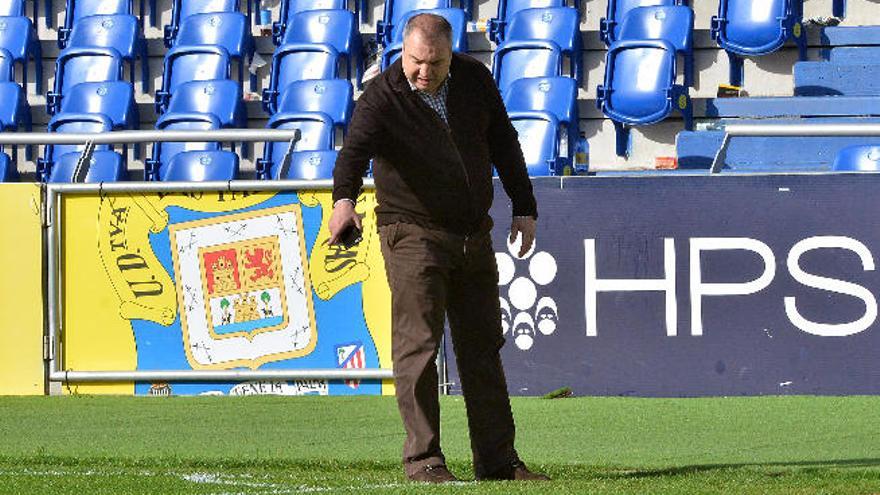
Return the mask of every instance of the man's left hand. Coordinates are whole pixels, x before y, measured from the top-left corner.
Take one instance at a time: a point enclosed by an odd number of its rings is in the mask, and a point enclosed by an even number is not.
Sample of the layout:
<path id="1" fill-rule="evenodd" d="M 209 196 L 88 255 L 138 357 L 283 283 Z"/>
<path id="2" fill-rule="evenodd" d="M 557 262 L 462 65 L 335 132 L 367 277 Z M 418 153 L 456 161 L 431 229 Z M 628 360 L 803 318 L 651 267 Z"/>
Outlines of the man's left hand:
<path id="1" fill-rule="evenodd" d="M 518 234 L 522 235 L 522 240 L 518 257 L 521 258 L 530 250 L 535 240 L 536 224 L 536 220 L 530 216 L 518 216 L 513 218 L 510 231 L 510 243 L 514 242 Z"/>

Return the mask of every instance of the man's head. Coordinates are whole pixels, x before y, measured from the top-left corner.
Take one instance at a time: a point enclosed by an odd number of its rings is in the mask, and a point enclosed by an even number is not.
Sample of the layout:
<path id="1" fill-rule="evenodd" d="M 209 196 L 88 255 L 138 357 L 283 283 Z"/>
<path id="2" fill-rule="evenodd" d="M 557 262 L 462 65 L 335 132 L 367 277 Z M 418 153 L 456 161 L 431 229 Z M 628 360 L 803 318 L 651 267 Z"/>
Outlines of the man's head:
<path id="1" fill-rule="evenodd" d="M 404 72 L 408 80 L 419 90 L 434 94 L 440 87 L 448 75 L 452 57 L 452 29 L 447 20 L 441 16 L 430 14 L 419 14 L 410 18 L 405 27 L 402 55 L 402 63 Z"/>

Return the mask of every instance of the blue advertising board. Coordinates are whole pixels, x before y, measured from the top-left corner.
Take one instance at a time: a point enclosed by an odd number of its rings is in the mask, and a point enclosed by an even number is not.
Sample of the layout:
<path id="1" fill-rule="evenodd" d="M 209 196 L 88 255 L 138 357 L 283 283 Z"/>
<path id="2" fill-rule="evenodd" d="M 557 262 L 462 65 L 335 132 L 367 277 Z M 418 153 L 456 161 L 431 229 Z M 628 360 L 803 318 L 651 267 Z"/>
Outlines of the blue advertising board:
<path id="1" fill-rule="evenodd" d="M 538 395 L 568 385 L 576 395 L 696 396 L 788 394 L 875 394 L 880 392 L 880 336 L 876 295 L 880 289 L 875 257 L 880 251 L 880 175 L 763 175 L 546 178 L 533 181 L 540 212 L 536 246 L 520 260 L 507 241 L 511 209 L 499 183 L 492 212 L 506 343 L 502 352 L 510 392 L 514 395 Z M 461 393 L 451 346 L 447 343 L 447 375 L 451 393 Z"/>

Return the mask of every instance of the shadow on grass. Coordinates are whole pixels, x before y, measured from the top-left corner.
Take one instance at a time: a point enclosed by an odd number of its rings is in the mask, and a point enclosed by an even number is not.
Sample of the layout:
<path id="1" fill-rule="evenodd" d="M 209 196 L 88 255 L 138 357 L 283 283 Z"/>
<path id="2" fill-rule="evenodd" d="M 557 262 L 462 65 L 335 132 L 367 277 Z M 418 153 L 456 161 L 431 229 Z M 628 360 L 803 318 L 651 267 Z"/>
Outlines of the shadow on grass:
<path id="1" fill-rule="evenodd" d="M 697 474 L 711 471 L 744 468 L 851 468 L 880 467 L 880 458 L 864 458 L 862 459 L 848 459 L 830 460 L 777 462 L 755 463 L 701 464 L 655 469 L 637 469 L 607 473 L 600 476 L 611 479 L 644 478 L 675 476 Z"/>

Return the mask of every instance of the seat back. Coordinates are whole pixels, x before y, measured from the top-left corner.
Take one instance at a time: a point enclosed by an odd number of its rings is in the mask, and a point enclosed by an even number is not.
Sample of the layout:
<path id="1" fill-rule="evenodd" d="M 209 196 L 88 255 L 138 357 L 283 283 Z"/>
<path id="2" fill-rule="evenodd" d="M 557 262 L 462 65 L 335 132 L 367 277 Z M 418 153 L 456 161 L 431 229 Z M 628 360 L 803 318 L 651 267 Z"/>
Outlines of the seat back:
<path id="1" fill-rule="evenodd" d="M 693 34 L 694 14 L 692 9 L 688 6 L 674 5 L 670 6 L 638 7 L 631 10 L 619 27 L 618 39 L 625 40 L 637 40 L 642 39 L 665 40 L 672 44 L 678 52 L 689 52 L 693 50 Z"/>
<path id="2" fill-rule="evenodd" d="M 299 129 L 301 133 L 301 138 L 295 145 L 294 151 L 320 151 L 332 149 L 333 129 L 332 119 L 328 115 L 315 112 L 309 113 L 278 113 L 270 119 L 267 127 L 274 129 Z M 266 143 L 263 160 L 268 171 L 280 170 L 285 155 L 288 151 L 289 142 L 281 141 Z"/>
<path id="3" fill-rule="evenodd" d="M 858 145 L 846 147 L 840 150 L 836 156 L 832 168 L 835 171 L 880 171 L 880 146 L 872 145 Z"/>
<path id="4" fill-rule="evenodd" d="M 273 64 L 271 88 L 276 91 L 286 88 L 291 82 L 303 80 L 328 79 L 333 79 L 337 77 L 339 56 L 337 51 L 329 45 L 303 44 L 285 44 L 279 47 L 273 59 Z"/>
<path id="5" fill-rule="evenodd" d="M 52 165 L 48 180 L 52 183 L 69 183 L 78 182 L 93 183 L 123 181 L 127 179 L 127 172 L 123 158 L 120 154 L 107 150 L 99 150 L 93 152 L 92 156 L 87 165 L 87 170 L 77 170 L 81 153 L 67 153 L 59 156 Z"/>
<path id="6" fill-rule="evenodd" d="M 112 123 L 106 116 L 98 114 L 84 114 L 65 113 L 55 115 L 49 122 L 47 128 L 48 132 L 67 133 L 95 133 L 108 132 L 112 130 Z M 81 152 L 84 148 L 84 144 L 69 145 L 65 144 L 63 145 L 45 145 L 44 157 L 47 162 L 53 162 L 56 158 L 68 153 Z M 108 149 L 108 145 L 96 145 L 95 149 L 98 150 Z"/>
<path id="7" fill-rule="evenodd" d="M 7 50 L 15 61 L 23 62 L 27 60 L 29 50 L 34 41 L 34 31 L 33 24 L 30 18 L 24 17 L 0 17 L 0 48 Z"/>
<path id="8" fill-rule="evenodd" d="M 132 0 L 67 0 L 67 6 L 64 25 L 67 29 L 71 29 L 79 20 L 89 16 L 97 15 L 120 14 L 133 14 L 132 4 Z"/>
<path id="9" fill-rule="evenodd" d="M 289 167 L 286 171 L 282 171 L 280 166 L 273 165 L 268 172 L 268 177 L 272 179 L 307 180 L 332 179 L 333 171 L 338 154 L 335 150 L 325 150 L 323 151 L 300 151 L 292 153 L 291 159 Z"/>
<path id="10" fill-rule="evenodd" d="M 554 76 L 561 75 L 562 55 L 560 48 L 554 43 L 550 41 L 539 41 L 535 40 L 521 41 L 507 41 L 496 49 L 493 59 L 493 75 L 502 95 L 506 91 L 512 82 L 519 78 Z"/>
<path id="11" fill-rule="evenodd" d="M 174 0 L 172 3 L 172 25 L 178 26 L 182 21 L 191 15 L 206 13 L 229 12 L 238 12 L 240 9 L 240 0 Z"/>
<path id="12" fill-rule="evenodd" d="M 283 44 L 294 43 L 316 43 L 329 45 L 335 48 L 339 53 L 350 56 L 360 52 L 361 40 L 358 21 L 354 13 L 346 10 L 310 10 L 297 13 L 292 17 L 283 39 Z"/>
<path id="13" fill-rule="evenodd" d="M 162 181 L 227 181 L 236 179 L 239 172 L 239 159 L 237 154 L 229 151 L 216 150 L 214 151 L 188 151 L 177 153 L 168 161 L 164 174 L 161 178 Z"/>
<path id="14" fill-rule="evenodd" d="M 179 30 L 174 42 L 174 46 L 201 45 L 216 45 L 225 48 L 230 57 L 239 58 L 250 55 L 253 51 L 253 42 L 250 32 L 250 25 L 245 15 L 238 12 L 194 13 L 184 18 L 179 25 Z"/>
<path id="15" fill-rule="evenodd" d="M 578 11 L 571 7 L 548 7 L 544 8 L 532 8 L 521 10 L 513 15 L 505 29 L 504 40 L 529 40 L 533 39 L 554 41 L 564 52 L 572 53 L 580 51 L 581 40 L 579 28 L 580 20 Z"/>
<path id="16" fill-rule="evenodd" d="M 159 180 L 163 180 L 167 172 L 167 164 L 176 154 L 188 151 L 220 150 L 219 144 L 215 142 L 156 142 L 153 148 L 153 160 L 158 169 L 151 171 Z M 216 116 L 208 114 L 184 113 L 166 113 L 156 122 L 156 129 L 161 130 L 211 130 L 220 128 L 220 123 Z"/>
<path id="17" fill-rule="evenodd" d="M 386 0 L 384 7 L 384 13 L 383 22 L 389 27 L 389 34 L 401 23 L 408 12 L 416 10 L 420 10 L 450 8 L 453 6 L 451 0 Z"/>
<path id="18" fill-rule="evenodd" d="M 719 16 L 722 20 L 718 34 L 718 39 L 721 46 L 737 53 L 757 55 L 771 52 L 782 46 L 786 39 L 785 26 L 785 20 L 792 14 L 790 0 L 739 0 L 735 1 L 721 0 L 719 4 Z"/>
<path id="19" fill-rule="evenodd" d="M 74 25 L 69 38 L 68 46 L 75 47 L 87 47 L 91 46 L 112 48 L 116 50 L 125 58 L 135 58 L 140 35 L 139 21 L 134 15 L 114 14 L 111 15 L 96 15 L 87 17 L 80 20 Z"/>
<path id="20" fill-rule="evenodd" d="M 11 53 L 7 50 L 0 48 L 0 82 L 14 81 L 14 65 L 15 61 Z"/>
<path id="21" fill-rule="evenodd" d="M 555 116 L 560 123 L 569 126 L 576 126 L 579 122 L 579 113 L 577 103 L 577 95 L 578 85 L 575 79 L 567 77 L 541 77 L 539 78 L 526 78 L 515 80 L 504 94 L 504 101 L 508 112 L 541 111 L 547 112 Z"/>
<path id="22" fill-rule="evenodd" d="M 26 16 L 25 5 L 25 0 L 4 0 L 0 2 L 0 16 L 14 17 L 21 16 Z"/>
<path id="23" fill-rule="evenodd" d="M 297 81 L 290 84 L 283 90 L 279 100 L 277 112 L 284 113 L 320 112 L 329 116 L 334 124 L 347 127 L 354 109 L 353 88 L 349 80 L 329 79 L 327 80 L 317 80 Z"/>
<path id="24" fill-rule="evenodd" d="M 191 81 L 202 81 L 228 78 L 229 72 L 229 56 L 224 47 L 201 45 L 199 46 L 181 46 L 175 47 L 168 51 L 165 58 L 165 71 L 163 75 L 163 90 L 171 95 L 179 85 Z"/>
<path id="25" fill-rule="evenodd" d="M 610 110 L 612 119 L 622 122 L 645 124 L 656 122 L 666 117 L 672 109 L 668 91 L 673 87 L 676 70 L 675 51 L 671 44 L 662 40 L 643 40 L 638 41 L 619 41 L 612 45 L 607 54 L 605 86 L 610 94 L 603 110 Z"/>
<path id="26" fill-rule="evenodd" d="M 14 82 L 0 82 L 0 130 L 16 130 L 22 122 L 26 120 L 25 112 L 30 112 L 26 105 L 24 90 L 20 85 Z"/>
<path id="27" fill-rule="evenodd" d="M 525 160 L 529 176 L 544 176 L 557 174 L 556 163 L 559 156 L 559 123 L 553 115 L 546 112 L 531 111 L 527 112 L 513 112 L 509 114 L 511 121 L 518 134 L 519 141 Z"/>
<path id="28" fill-rule="evenodd" d="M 119 54 L 115 49 L 109 48 L 83 47 L 72 47 L 63 51 L 56 60 L 55 92 L 63 97 L 75 85 L 84 82 L 100 82 L 122 80 L 122 60 Z"/>
<path id="29" fill-rule="evenodd" d="M 631 10 L 639 7 L 656 6 L 672 6 L 679 2 L 675 0 L 608 0 L 606 11 L 606 15 L 601 22 L 601 30 L 600 35 L 603 40 L 608 45 L 620 39 L 619 33 L 621 25 Z"/>
<path id="30" fill-rule="evenodd" d="M 347 0 L 282 0 L 280 12 L 280 18 L 286 26 L 290 25 L 293 19 L 298 13 L 313 10 L 348 10 Z"/>
<path id="31" fill-rule="evenodd" d="M 237 82 L 227 79 L 219 80 L 193 81 L 183 83 L 177 87 L 169 102 L 167 113 L 202 113 L 211 114 L 217 117 L 221 127 L 233 127 L 242 128 L 247 127 L 247 114 L 243 99 L 241 86 Z"/>
<path id="32" fill-rule="evenodd" d="M 110 81 L 106 82 L 86 82 L 77 84 L 71 87 L 61 106 L 61 113 L 102 114 L 109 118 L 114 129 L 124 128 L 133 129 L 139 125 L 139 117 L 135 100 L 133 84 L 125 81 Z"/>
<path id="33" fill-rule="evenodd" d="M 5 152 L 0 152 L 0 182 L 12 182 L 17 181 L 19 177 L 16 165 Z"/>

